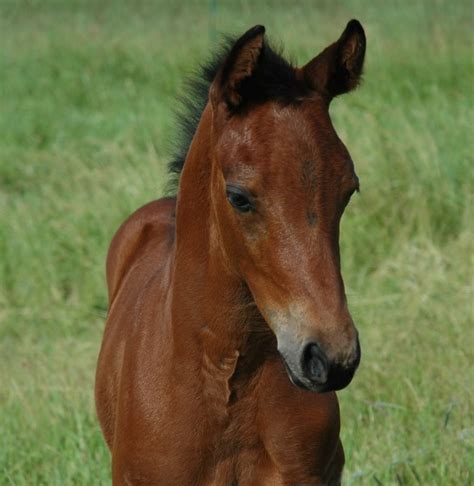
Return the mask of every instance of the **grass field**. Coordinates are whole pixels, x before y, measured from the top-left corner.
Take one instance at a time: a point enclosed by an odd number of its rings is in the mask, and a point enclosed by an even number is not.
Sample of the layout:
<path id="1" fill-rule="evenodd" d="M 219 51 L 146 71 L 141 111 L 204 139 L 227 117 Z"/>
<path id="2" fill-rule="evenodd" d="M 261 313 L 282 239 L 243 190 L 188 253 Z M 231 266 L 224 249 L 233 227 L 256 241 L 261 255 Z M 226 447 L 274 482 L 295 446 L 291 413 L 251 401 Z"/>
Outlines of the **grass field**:
<path id="1" fill-rule="evenodd" d="M 109 458 L 95 416 L 93 401 L 94 370 L 107 306 L 103 267 L 107 246 L 117 225 L 136 207 L 163 193 L 166 162 L 174 136 L 173 108 L 184 77 L 205 57 L 221 31 L 238 33 L 257 23 L 264 23 L 271 38 L 283 44 L 288 55 L 303 63 L 340 35 L 347 21 L 354 16 L 365 25 L 368 41 L 365 81 L 359 91 L 333 102 L 333 119 L 356 164 L 362 189 L 347 211 L 342 228 L 343 266 L 350 306 L 360 331 L 363 351 L 362 367 L 350 387 L 340 394 L 346 455 L 345 485 L 466 485 L 474 483 L 474 350 L 472 238 L 473 140 L 473 7 L 471 1 L 350 1 L 266 2 L 212 0 L 208 2 L 34 1 L 1 1 L 0 10 L 0 484 L 28 485 L 109 484 Z"/>

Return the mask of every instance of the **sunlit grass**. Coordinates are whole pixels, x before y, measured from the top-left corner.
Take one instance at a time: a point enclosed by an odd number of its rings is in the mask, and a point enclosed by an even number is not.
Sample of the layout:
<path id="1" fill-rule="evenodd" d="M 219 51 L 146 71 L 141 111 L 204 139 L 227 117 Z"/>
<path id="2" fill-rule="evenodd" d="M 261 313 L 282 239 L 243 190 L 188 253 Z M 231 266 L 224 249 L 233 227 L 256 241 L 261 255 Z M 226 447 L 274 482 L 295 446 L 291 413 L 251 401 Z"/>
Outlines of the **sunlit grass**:
<path id="1" fill-rule="evenodd" d="M 361 334 L 363 353 L 362 367 L 350 388 L 340 393 L 347 463 L 345 476 L 346 484 L 468 484 L 474 482 L 474 398 L 472 296 L 472 202 L 473 10 L 469 2 L 374 2 L 355 0 L 348 2 L 228 2 L 186 2 L 177 6 L 161 2 L 5 2 L 0 5 L 0 274 L 0 484 L 109 484 L 109 459 L 95 417 L 92 395 L 95 363 L 107 304 L 103 270 L 108 242 L 120 222 L 136 207 L 160 195 L 165 181 L 164 167 L 173 139 L 173 108 L 184 77 L 206 56 L 219 31 L 241 32 L 257 23 L 265 23 L 268 34 L 301 64 L 338 36 L 349 18 L 358 17 L 367 29 L 368 47 L 365 82 L 355 94 L 335 100 L 332 109 L 335 124 L 352 155 L 361 181 L 362 193 L 353 198 L 342 227 L 343 267 L 350 305 Z"/>

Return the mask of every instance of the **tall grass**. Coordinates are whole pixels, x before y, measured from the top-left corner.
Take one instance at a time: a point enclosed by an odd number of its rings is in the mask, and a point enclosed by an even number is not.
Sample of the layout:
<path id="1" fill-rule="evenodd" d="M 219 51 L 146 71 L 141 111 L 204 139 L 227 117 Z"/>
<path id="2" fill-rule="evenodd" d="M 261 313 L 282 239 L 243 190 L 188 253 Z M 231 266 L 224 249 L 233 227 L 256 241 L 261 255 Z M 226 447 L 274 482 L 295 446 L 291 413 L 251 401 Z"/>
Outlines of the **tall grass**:
<path id="1" fill-rule="evenodd" d="M 345 484 L 468 484 L 474 482 L 473 317 L 472 299 L 473 7 L 469 1 L 448 1 L 254 2 L 243 0 L 236 2 L 92 2 L 88 1 L 4 2 L 0 4 L 0 268 L 0 484 L 109 484 L 109 458 L 95 418 L 92 395 L 94 370 L 106 309 L 103 269 L 107 245 L 118 224 L 136 207 L 161 195 L 166 178 L 164 168 L 174 134 L 172 111 L 184 78 L 210 50 L 219 31 L 240 33 L 256 23 L 264 23 L 271 38 L 284 45 L 291 58 L 303 63 L 336 38 L 351 17 L 359 18 L 367 30 L 368 46 L 365 82 L 356 93 L 335 100 L 332 109 L 333 120 L 355 161 L 363 189 L 346 212 L 342 230 L 343 267 L 351 309 L 360 329 L 364 356 L 361 368 L 351 387 L 340 393 L 347 462 Z"/>

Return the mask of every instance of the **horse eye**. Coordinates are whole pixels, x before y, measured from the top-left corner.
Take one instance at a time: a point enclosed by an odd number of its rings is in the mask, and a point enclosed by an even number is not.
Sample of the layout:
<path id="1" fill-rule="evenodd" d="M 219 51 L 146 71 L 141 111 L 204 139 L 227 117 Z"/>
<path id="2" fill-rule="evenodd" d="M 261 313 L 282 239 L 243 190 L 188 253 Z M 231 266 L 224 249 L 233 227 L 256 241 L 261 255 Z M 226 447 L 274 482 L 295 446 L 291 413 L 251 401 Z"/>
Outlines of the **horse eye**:
<path id="1" fill-rule="evenodd" d="M 240 212 L 246 212 L 250 211 L 253 207 L 249 197 L 245 192 L 245 191 L 241 189 L 236 187 L 228 186 L 227 189 L 227 198 L 230 203 L 234 208 Z"/>

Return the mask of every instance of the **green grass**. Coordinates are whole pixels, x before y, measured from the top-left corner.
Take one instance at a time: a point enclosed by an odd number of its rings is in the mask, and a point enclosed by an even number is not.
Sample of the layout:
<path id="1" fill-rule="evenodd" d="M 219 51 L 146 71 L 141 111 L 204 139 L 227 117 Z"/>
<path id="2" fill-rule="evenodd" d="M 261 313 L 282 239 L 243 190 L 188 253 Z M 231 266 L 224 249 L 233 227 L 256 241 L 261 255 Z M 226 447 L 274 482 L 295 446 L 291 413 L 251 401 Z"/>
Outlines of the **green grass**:
<path id="1" fill-rule="evenodd" d="M 103 267 L 108 243 L 119 223 L 136 207 L 162 194 L 165 178 L 164 166 L 174 137 L 172 110 L 184 77 L 208 53 L 218 31 L 240 32 L 257 23 L 264 23 L 270 36 L 285 45 L 286 52 L 302 64 L 336 38 L 351 17 L 359 18 L 367 29 L 368 45 L 365 82 L 357 92 L 333 102 L 332 116 L 356 163 L 362 189 L 346 213 L 342 230 L 343 265 L 350 305 L 361 334 L 364 361 L 350 388 L 340 393 L 347 464 L 345 484 L 409 484 L 457 485 L 474 483 L 474 345 L 472 293 L 473 83 L 473 7 L 469 1 L 445 1 L 257 2 L 184 2 L 181 7 L 161 2 L 5 1 L 0 4 L 0 457 L 0 484 L 30 485 L 109 484 L 109 458 L 94 414 L 93 395 L 94 370 L 106 311 L 106 296 Z"/>

